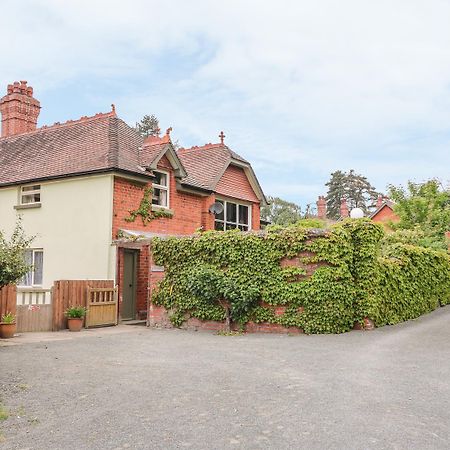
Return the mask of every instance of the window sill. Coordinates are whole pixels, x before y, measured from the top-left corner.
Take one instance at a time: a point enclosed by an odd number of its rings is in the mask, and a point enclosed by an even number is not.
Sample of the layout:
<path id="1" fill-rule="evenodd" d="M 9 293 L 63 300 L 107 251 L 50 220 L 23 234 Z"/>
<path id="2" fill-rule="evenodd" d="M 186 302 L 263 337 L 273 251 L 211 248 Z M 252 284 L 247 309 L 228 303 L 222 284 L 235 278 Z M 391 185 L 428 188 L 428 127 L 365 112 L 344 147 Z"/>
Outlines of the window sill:
<path id="1" fill-rule="evenodd" d="M 174 211 L 168 208 L 161 206 L 156 205 L 152 205 L 152 211 L 157 212 L 165 212 L 168 214 L 173 215 L 174 213 Z"/>
<path id="2" fill-rule="evenodd" d="M 29 209 L 41 208 L 41 203 L 32 203 L 30 204 L 16 205 L 15 204 L 14 209 L 18 210 Z"/>

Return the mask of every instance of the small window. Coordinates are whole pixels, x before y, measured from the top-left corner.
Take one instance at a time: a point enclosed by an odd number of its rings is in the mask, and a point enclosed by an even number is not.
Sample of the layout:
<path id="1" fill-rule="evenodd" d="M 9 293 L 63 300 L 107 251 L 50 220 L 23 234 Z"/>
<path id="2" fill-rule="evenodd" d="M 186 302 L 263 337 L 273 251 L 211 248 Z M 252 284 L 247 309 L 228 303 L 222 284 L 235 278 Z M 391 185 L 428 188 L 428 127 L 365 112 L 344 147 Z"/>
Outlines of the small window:
<path id="1" fill-rule="evenodd" d="M 40 203 L 41 199 L 41 192 L 40 194 L 41 186 L 39 185 L 32 185 L 30 186 L 25 186 L 21 187 L 20 196 L 20 204 L 24 205 L 31 204 Z"/>
<path id="2" fill-rule="evenodd" d="M 152 204 L 155 205 L 168 208 L 169 206 L 169 177 L 168 173 L 162 172 L 154 172 L 155 178 L 153 185 L 153 189 Z"/>
<path id="3" fill-rule="evenodd" d="M 234 229 L 238 228 L 242 231 L 246 231 L 250 230 L 250 206 L 227 201 L 217 200 L 217 202 L 224 205 L 224 209 L 222 213 L 216 215 L 215 222 L 215 229 L 220 231 Z"/>
<path id="4" fill-rule="evenodd" d="M 19 281 L 19 286 L 41 286 L 43 281 L 43 249 L 26 249 L 24 255 L 25 261 L 28 265 L 32 266 L 31 270 Z"/>

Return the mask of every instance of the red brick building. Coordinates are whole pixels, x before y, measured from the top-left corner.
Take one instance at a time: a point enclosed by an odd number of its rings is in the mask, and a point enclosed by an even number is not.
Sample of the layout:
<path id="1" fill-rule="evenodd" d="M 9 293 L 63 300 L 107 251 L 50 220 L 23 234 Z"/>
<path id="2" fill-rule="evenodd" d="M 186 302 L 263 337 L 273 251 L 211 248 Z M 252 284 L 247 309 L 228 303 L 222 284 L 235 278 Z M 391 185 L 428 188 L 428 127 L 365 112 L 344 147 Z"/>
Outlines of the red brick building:
<path id="1" fill-rule="evenodd" d="M 6 95 L 0 99 L 0 110 L 2 117 L 2 134 L 0 138 L 0 230 L 9 230 L 19 212 L 23 217 L 26 231 L 37 236 L 37 248 L 32 251 L 41 265 L 41 273 L 31 276 L 33 286 L 50 286 L 56 279 L 114 279 L 119 286 L 120 316 L 125 320 L 146 314 L 149 296 L 152 265 L 149 249 L 149 239 L 156 235 L 188 235 L 200 230 L 221 230 L 237 228 L 246 231 L 260 229 L 260 206 L 267 202 L 250 163 L 225 145 L 223 132 L 218 143 L 176 150 L 171 142 L 169 128 L 163 137 L 155 136 L 145 139 L 118 117 L 113 106 L 112 111 L 48 126 L 36 127 L 41 104 L 33 97 L 33 89 L 23 80 L 8 86 Z M 65 262 L 62 254 L 69 247 L 72 255 L 83 254 L 85 259 L 67 256 Z"/>
<path id="2" fill-rule="evenodd" d="M 375 222 L 385 223 L 392 222 L 398 222 L 400 219 L 393 209 L 393 202 L 386 197 L 380 195 L 377 200 L 376 209 L 370 216 L 371 220 Z"/>

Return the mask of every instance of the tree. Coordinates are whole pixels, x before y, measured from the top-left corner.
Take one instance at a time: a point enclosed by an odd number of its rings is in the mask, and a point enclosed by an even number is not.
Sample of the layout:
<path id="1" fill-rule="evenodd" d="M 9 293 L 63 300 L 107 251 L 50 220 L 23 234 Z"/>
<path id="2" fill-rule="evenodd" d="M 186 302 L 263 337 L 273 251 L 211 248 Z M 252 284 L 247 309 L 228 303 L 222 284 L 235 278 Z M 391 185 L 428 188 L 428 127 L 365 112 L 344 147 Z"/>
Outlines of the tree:
<path id="1" fill-rule="evenodd" d="M 439 246 L 446 249 L 445 236 L 445 232 L 450 231 L 450 189 L 443 187 L 439 180 L 432 179 L 422 183 L 416 183 L 409 181 L 406 188 L 389 185 L 389 192 L 390 198 L 395 202 L 394 211 L 401 220 L 393 225 L 396 230 L 420 230 L 431 246 Z"/>
<path id="2" fill-rule="evenodd" d="M 145 138 L 149 136 L 158 136 L 160 132 L 159 124 L 159 120 L 156 116 L 152 114 L 153 115 L 144 115 L 140 122 L 137 122 L 135 128 L 138 133 Z"/>
<path id="3" fill-rule="evenodd" d="M 352 168 L 348 173 L 338 170 L 333 172 L 330 179 L 326 184 L 328 190 L 326 198 L 327 204 L 327 216 L 332 219 L 338 219 L 340 216 L 340 207 L 342 199 L 346 199 L 349 210 L 357 207 L 360 208 L 367 214 L 369 208 L 374 206 L 378 194 L 365 176 L 355 173 Z"/>
<path id="4" fill-rule="evenodd" d="M 292 202 L 289 202 L 278 197 L 270 197 L 269 195 L 268 199 L 269 205 L 261 207 L 261 219 L 268 221 L 272 224 L 275 224 L 284 226 L 295 223 L 302 218 L 301 208 L 296 204 Z"/>
<path id="5" fill-rule="evenodd" d="M 34 238 L 27 238 L 22 227 L 21 221 L 19 219 L 9 241 L 5 238 L 4 233 L 0 230 L 0 289 L 9 284 L 14 284 L 30 270 L 30 266 L 25 261 L 24 252 L 30 245 Z"/>

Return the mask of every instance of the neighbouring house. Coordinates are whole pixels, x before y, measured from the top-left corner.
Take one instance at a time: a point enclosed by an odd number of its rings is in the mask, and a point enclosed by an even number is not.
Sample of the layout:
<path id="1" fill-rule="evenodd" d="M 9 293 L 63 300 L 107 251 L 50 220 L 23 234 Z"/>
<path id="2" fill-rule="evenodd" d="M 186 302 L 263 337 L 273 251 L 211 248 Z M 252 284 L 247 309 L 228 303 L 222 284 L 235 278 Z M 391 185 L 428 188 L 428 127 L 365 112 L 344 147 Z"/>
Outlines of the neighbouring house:
<path id="1" fill-rule="evenodd" d="M 379 222 L 384 223 L 393 222 L 397 222 L 400 220 L 399 216 L 395 213 L 393 208 L 394 204 L 390 199 L 384 196 L 379 195 L 377 199 L 376 208 L 374 212 L 369 216 L 373 222 Z"/>
<path id="2" fill-rule="evenodd" d="M 376 208 L 369 216 L 374 222 L 381 222 L 385 223 L 390 222 L 395 222 L 399 221 L 399 217 L 394 213 L 393 208 L 394 203 L 385 196 L 379 195 L 377 199 Z M 316 203 L 317 207 L 317 217 L 320 219 L 325 219 L 327 212 L 326 200 L 324 196 L 319 196 Z M 347 203 L 347 199 L 341 199 L 340 212 L 340 219 L 348 218 L 351 215 Z"/>
<path id="3" fill-rule="evenodd" d="M 236 228 L 246 231 L 260 229 L 260 206 L 266 204 L 266 199 L 250 163 L 225 145 L 223 132 L 218 143 L 175 150 L 170 138 L 170 127 L 163 137 L 154 136 L 143 139 L 135 130 L 118 117 L 113 106 L 112 111 L 48 126 L 36 127 L 41 105 L 25 80 L 8 86 L 6 95 L 1 98 L 2 132 L 0 139 L 0 229 L 10 234 L 20 214 L 27 234 L 36 236 L 27 258 L 34 268 L 20 283 L 21 287 L 50 288 L 55 280 L 113 280 L 119 287 L 119 314 L 121 319 L 133 319 L 146 314 L 150 287 L 149 274 L 152 266 L 148 240 L 155 235 L 189 235 L 198 230 L 222 230 Z"/>

